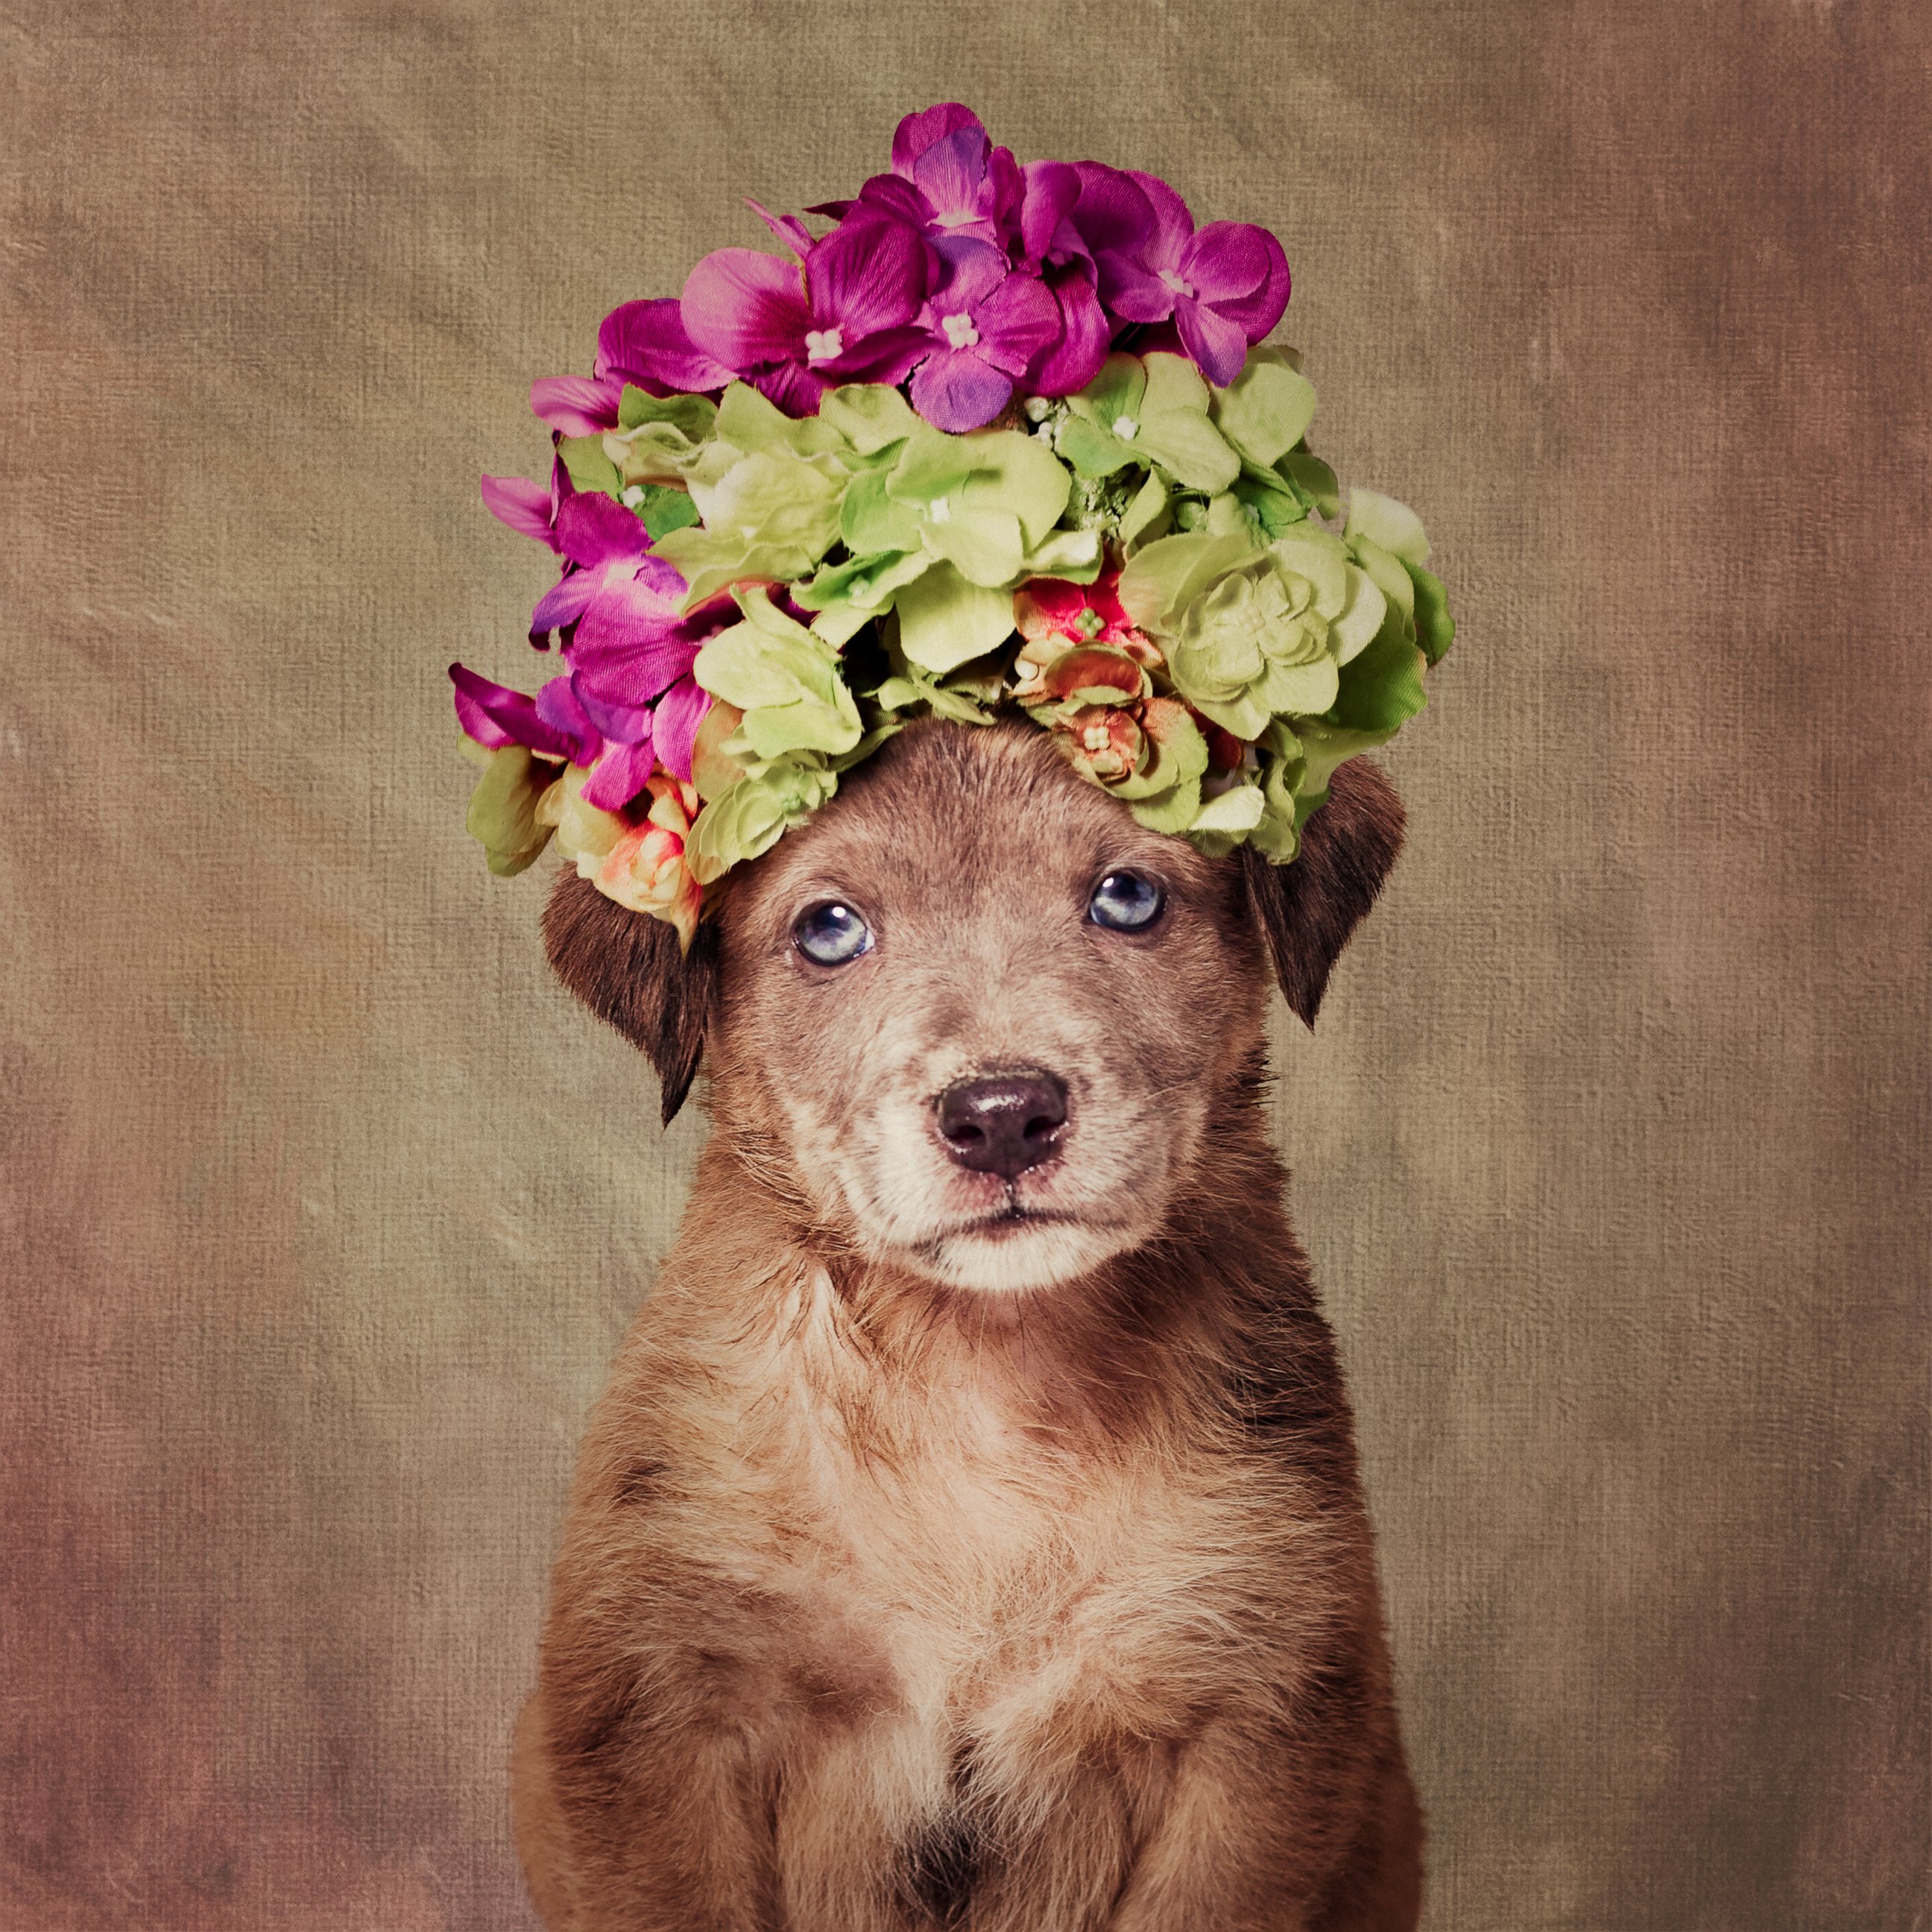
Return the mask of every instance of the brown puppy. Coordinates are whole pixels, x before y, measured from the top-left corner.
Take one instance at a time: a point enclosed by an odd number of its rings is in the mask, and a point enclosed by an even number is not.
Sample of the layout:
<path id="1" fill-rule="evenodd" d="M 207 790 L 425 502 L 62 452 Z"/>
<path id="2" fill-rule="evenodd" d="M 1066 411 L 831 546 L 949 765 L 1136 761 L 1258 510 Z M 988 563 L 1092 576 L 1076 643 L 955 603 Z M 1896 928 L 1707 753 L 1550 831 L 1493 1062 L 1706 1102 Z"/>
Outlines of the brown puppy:
<path id="1" fill-rule="evenodd" d="M 545 924 L 562 978 L 653 1058 L 673 1113 L 704 1054 L 715 1124 L 678 1240 L 632 1330 L 584 1445 L 533 1696 L 520 1724 L 513 1773 L 519 1847 L 539 1910 L 555 1932 L 1292 1932 L 1411 1928 L 1418 1912 L 1420 1825 L 1400 1742 L 1348 1406 L 1260 1111 L 1268 954 L 1293 1008 L 1311 1024 L 1331 964 L 1396 855 L 1402 814 L 1385 780 L 1360 762 L 1342 766 L 1293 866 L 1202 857 L 1076 776 L 1035 728 L 921 724 L 854 773 L 816 819 L 737 876 L 687 958 L 670 931 L 563 878 Z M 844 964 L 814 964 L 794 940 L 800 915 L 834 902 L 866 922 L 873 944 Z M 1096 881 L 1127 872 L 1160 889 L 1164 909 L 1140 930 L 1109 929 L 1088 916 Z"/>

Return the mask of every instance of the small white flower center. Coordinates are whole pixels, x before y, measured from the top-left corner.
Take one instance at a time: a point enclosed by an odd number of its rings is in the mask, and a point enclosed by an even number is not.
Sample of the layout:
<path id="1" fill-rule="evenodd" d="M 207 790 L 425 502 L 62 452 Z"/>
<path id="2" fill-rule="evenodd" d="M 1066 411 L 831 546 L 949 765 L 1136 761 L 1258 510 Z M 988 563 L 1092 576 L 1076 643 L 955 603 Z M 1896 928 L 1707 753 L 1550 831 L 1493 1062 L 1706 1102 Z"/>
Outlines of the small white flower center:
<path id="1" fill-rule="evenodd" d="M 1165 269 L 1160 272 L 1160 280 L 1178 296 L 1192 298 L 1196 294 L 1196 289 L 1176 271 L 1172 269 Z"/>
<path id="2" fill-rule="evenodd" d="M 1121 440 L 1131 442 L 1137 434 L 1138 426 L 1137 420 L 1129 416 L 1123 415 L 1115 418 L 1112 425 L 1113 434 Z"/>
<path id="3" fill-rule="evenodd" d="M 818 362 L 836 358 L 844 353 L 841 329 L 836 326 L 824 330 L 807 330 L 805 338 L 808 362 Z"/>
<path id="4" fill-rule="evenodd" d="M 1083 728 L 1084 748 L 1090 751 L 1097 752 L 1107 748 L 1111 742 L 1109 730 L 1105 724 L 1091 724 Z"/>
<path id="5" fill-rule="evenodd" d="M 968 348 L 977 344 L 981 339 L 970 315 L 964 311 L 944 316 L 942 319 L 942 326 L 950 346 L 956 350 Z"/>
<path id="6" fill-rule="evenodd" d="M 950 522 L 952 513 L 950 498 L 944 496 L 932 502 L 929 513 L 932 521 L 942 524 Z"/>

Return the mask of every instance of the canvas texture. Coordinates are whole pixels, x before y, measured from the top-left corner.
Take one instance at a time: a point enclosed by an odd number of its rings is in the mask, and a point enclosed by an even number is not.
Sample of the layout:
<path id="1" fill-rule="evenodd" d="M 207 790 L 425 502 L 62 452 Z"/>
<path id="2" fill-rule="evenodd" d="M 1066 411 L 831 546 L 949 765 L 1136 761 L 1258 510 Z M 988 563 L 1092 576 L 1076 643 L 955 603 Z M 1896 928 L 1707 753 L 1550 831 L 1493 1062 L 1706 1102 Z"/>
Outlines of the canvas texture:
<path id="1" fill-rule="evenodd" d="M 1276 1010 L 1279 1133 L 1295 1174 L 1293 1209 L 1342 1341 L 1379 1538 L 1408 1738 L 1432 1828 L 1428 1924 L 1444 1932 L 1906 1932 L 1927 1922 L 1928 137 L 1932 13 L 1910 3 L 0 4 L 0 1924 L 21 1932 L 389 1932 L 532 1925 L 508 1843 L 504 1781 L 575 1442 L 619 1338 L 671 1238 L 704 1124 L 660 1130 L 647 1067 L 550 980 L 537 932 L 542 876 L 493 881 L 464 832 L 452 658 L 529 688 L 522 632 L 547 560 L 484 513 L 477 472 L 542 473 L 535 376 L 586 370 L 601 316 L 622 299 L 674 292 L 698 256 L 766 239 L 742 196 L 780 209 L 848 192 L 884 163 L 898 116 L 958 99 L 1022 157 L 1089 155 L 1172 181 L 1202 217 L 1258 221 L 1282 237 L 1295 274 L 1284 330 L 1322 392 L 1318 446 L 1426 520 L 1462 630 L 1429 707 L 1382 758 L 1408 802 L 1410 844 L 1317 1029 Z"/>

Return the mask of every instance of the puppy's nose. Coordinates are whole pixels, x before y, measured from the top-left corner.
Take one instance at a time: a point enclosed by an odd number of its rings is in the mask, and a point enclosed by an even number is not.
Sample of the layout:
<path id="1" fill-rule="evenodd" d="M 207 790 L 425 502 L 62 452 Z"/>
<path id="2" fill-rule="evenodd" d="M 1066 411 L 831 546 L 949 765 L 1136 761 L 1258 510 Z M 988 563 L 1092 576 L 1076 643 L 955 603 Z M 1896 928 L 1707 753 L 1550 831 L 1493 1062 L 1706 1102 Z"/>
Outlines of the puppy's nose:
<path id="1" fill-rule="evenodd" d="M 1044 1161 L 1057 1150 L 1067 1117 L 1066 1090 L 1058 1078 L 1042 1070 L 972 1077 L 955 1082 L 940 1095 L 937 1107 L 938 1130 L 952 1159 L 968 1169 L 1000 1174 L 1009 1180 Z"/>

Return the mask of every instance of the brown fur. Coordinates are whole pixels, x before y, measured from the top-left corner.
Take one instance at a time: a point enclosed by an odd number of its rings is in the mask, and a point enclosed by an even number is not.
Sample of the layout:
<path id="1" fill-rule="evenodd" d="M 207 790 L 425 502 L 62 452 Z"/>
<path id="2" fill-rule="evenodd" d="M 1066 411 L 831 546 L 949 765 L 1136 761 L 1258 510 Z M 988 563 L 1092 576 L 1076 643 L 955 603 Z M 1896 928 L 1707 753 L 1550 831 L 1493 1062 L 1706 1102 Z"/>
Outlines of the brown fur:
<path id="1" fill-rule="evenodd" d="M 1348 1406 L 1261 1114 L 1268 952 L 1295 1009 L 1311 1022 L 1330 965 L 1395 855 L 1401 809 L 1377 772 L 1344 766 L 1286 878 L 1150 833 L 1064 765 L 1037 730 L 916 726 L 850 777 L 832 804 L 731 883 L 709 946 L 688 961 L 574 878 L 561 881 L 546 929 L 565 980 L 654 1058 L 671 1112 L 703 1051 L 716 1124 L 677 1242 L 631 1334 L 584 1445 L 533 1696 L 519 1727 L 513 1774 L 519 1845 L 539 1911 L 555 1932 L 1394 1932 L 1416 1922 L 1420 1826 L 1400 1746 Z M 1040 1066 L 1066 1079 L 1072 1111 L 1059 1157 L 1012 1184 L 952 1166 L 930 1128 L 931 1096 L 964 1070 Z M 848 967 L 812 968 L 788 943 L 799 909 L 836 895 L 864 911 L 879 944 Z M 1161 877 L 1169 910 L 1149 934 L 1102 933 L 1080 916 L 1093 879 L 1124 864 Z"/>

